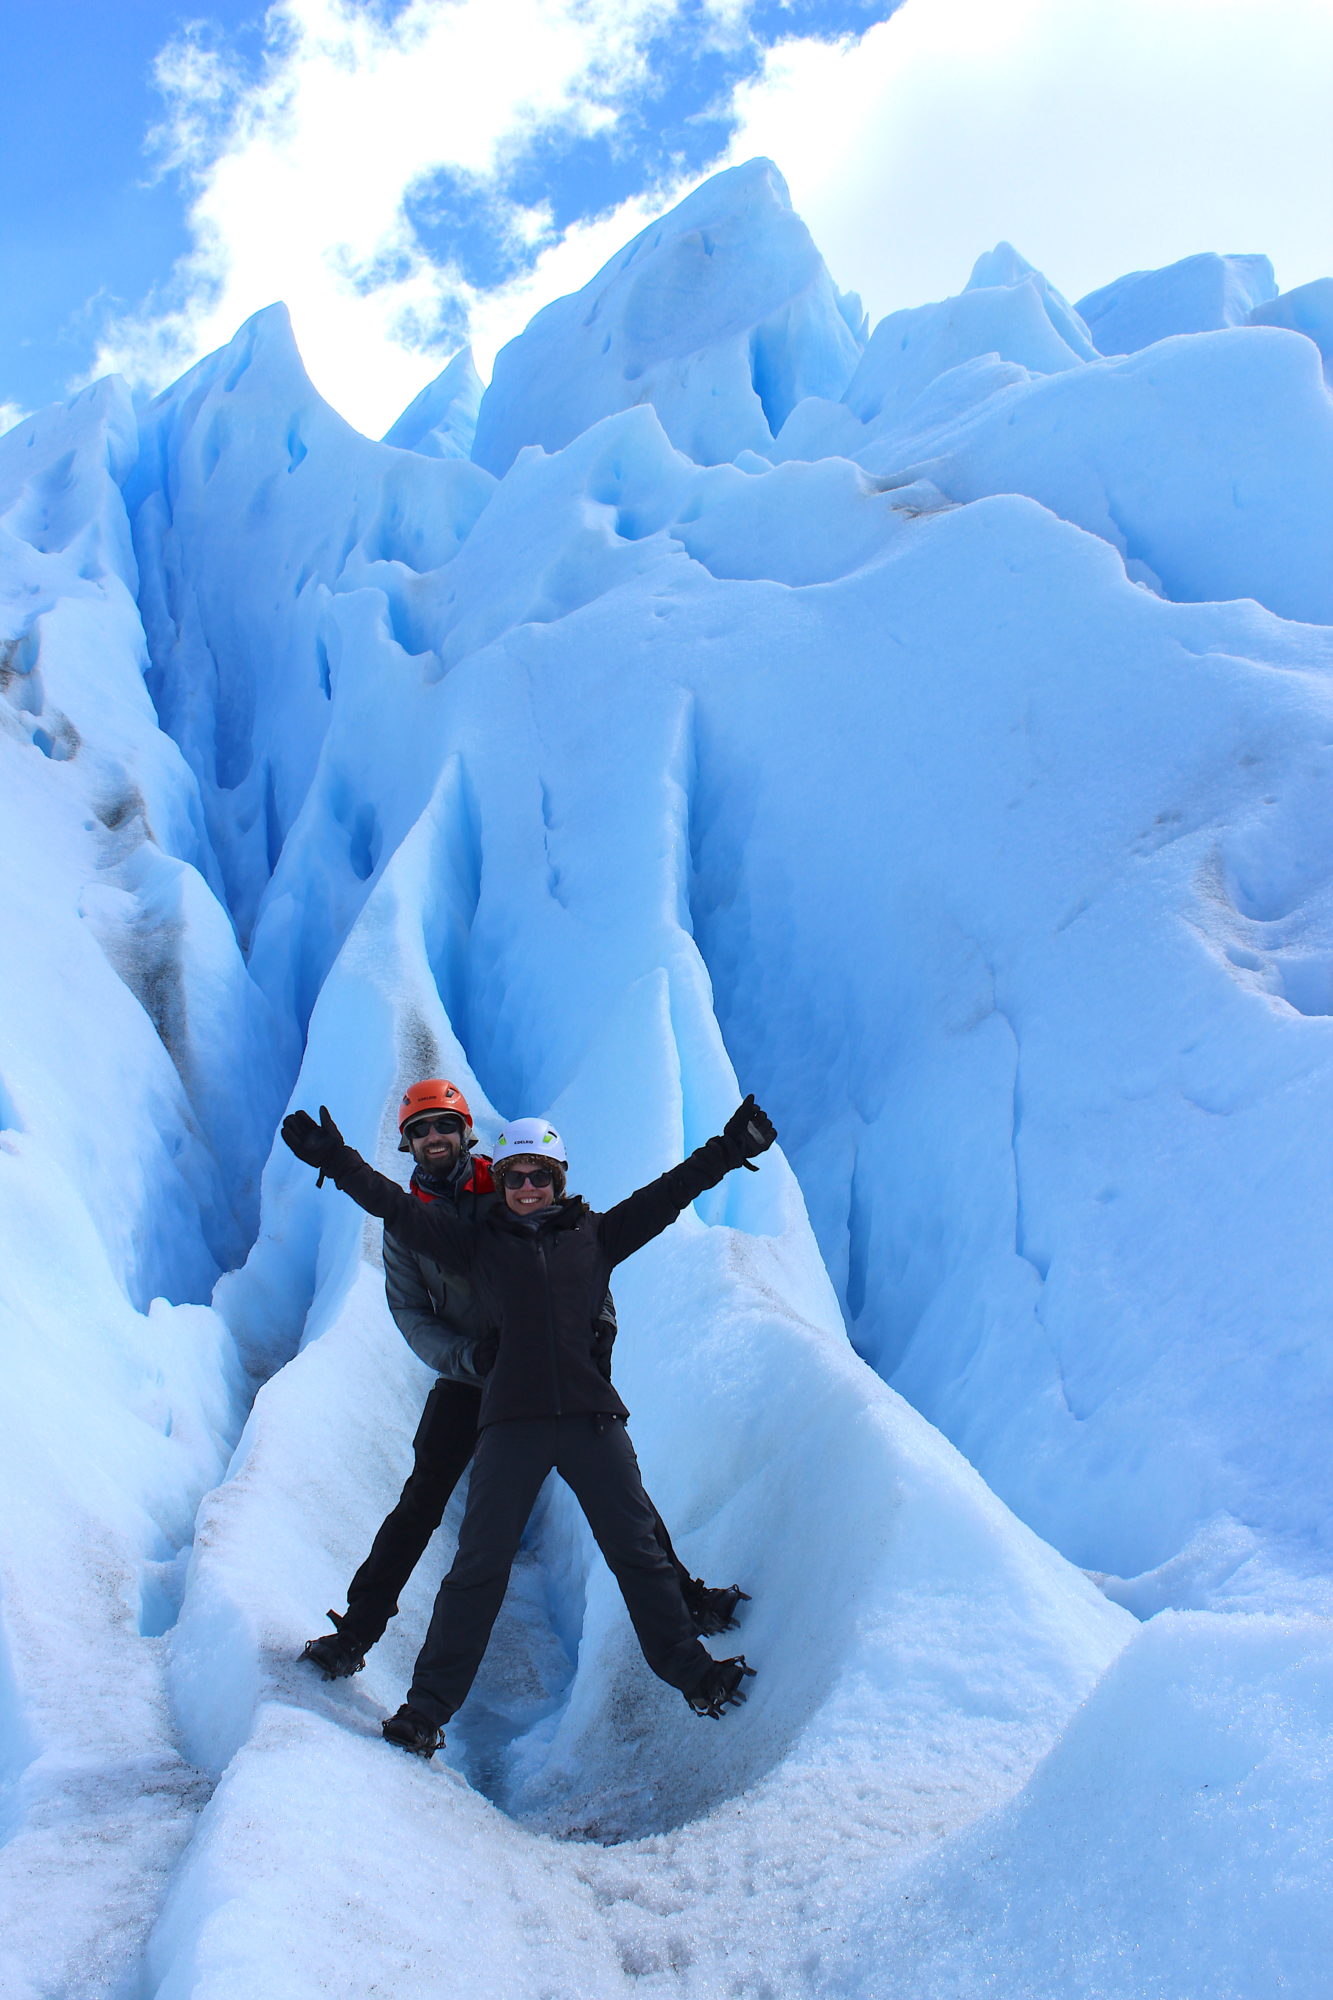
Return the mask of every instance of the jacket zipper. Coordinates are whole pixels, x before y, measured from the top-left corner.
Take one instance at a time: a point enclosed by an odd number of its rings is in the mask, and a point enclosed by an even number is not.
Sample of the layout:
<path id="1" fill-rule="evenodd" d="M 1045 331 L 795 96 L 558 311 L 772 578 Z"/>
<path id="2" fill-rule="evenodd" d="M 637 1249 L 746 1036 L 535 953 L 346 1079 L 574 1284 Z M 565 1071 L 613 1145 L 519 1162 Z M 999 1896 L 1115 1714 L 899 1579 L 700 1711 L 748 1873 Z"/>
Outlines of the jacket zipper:
<path id="1" fill-rule="evenodd" d="M 556 1416 L 564 1415 L 560 1392 L 560 1386 L 554 1318 L 552 1309 L 546 1246 L 539 1235 L 536 1245 L 543 1265 L 543 1286 L 548 1326 L 548 1336 L 552 1366 L 553 1382 Z"/>

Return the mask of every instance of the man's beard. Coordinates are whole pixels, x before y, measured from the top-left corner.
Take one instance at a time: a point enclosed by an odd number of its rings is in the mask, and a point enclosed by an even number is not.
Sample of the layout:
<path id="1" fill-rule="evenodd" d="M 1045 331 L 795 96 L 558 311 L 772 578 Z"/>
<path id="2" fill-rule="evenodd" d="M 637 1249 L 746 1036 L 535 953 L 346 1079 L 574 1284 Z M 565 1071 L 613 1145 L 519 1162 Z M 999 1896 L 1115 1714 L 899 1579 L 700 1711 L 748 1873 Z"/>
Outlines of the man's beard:
<path id="1" fill-rule="evenodd" d="M 465 1178 L 470 1167 L 470 1157 L 466 1148 L 461 1148 L 450 1164 L 441 1171 L 418 1165 L 415 1170 L 415 1178 L 426 1191 L 432 1193 L 443 1193 L 451 1191 L 456 1183 Z"/>

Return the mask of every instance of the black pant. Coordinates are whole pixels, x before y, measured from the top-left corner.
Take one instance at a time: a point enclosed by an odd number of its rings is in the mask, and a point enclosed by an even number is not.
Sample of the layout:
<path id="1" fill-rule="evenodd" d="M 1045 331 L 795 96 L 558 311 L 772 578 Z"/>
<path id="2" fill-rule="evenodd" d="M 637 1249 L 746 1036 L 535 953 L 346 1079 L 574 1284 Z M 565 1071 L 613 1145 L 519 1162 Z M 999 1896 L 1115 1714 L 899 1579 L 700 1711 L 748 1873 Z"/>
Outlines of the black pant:
<path id="1" fill-rule="evenodd" d="M 427 1636 L 415 1667 L 408 1703 L 440 1725 L 462 1705 L 479 1667 L 503 1599 L 524 1528 L 545 1477 L 554 1469 L 570 1486 L 619 1585 L 646 1660 L 657 1676 L 685 1692 L 694 1688 L 712 1661 L 693 1630 L 676 1570 L 658 1538 L 658 1518 L 643 1488 L 636 1457 L 623 1421 L 576 1414 L 557 1418 L 506 1421 L 488 1426 L 479 1439 L 456 1558 L 439 1591 Z"/>
<path id="2" fill-rule="evenodd" d="M 440 1377 L 430 1392 L 414 1439 L 414 1465 L 398 1501 L 378 1531 L 369 1554 L 349 1585 L 347 1624 L 359 1643 L 368 1648 L 378 1640 L 398 1608 L 398 1598 L 441 1521 L 449 1500 L 476 1448 L 481 1389 Z"/>
<path id="3" fill-rule="evenodd" d="M 365 1649 L 375 1644 L 398 1609 L 399 1596 L 441 1522 L 450 1498 L 477 1446 L 481 1389 L 440 1377 L 430 1392 L 413 1442 L 414 1465 L 397 1502 L 376 1535 L 370 1553 L 353 1578 L 347 1594 L 347 1628 Z M 653 1509 L 656 1538 L 683 1588 L 693 1581 L 677 1557 L 665 1525 Z"/>

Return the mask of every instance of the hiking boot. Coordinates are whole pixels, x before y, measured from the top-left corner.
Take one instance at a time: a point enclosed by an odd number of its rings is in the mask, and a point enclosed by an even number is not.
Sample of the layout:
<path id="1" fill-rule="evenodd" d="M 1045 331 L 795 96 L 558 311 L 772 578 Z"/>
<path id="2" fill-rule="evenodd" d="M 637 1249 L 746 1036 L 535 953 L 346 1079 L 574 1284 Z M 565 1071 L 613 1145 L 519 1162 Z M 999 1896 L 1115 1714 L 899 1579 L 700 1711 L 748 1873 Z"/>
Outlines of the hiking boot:
<path id="1" fill-rule="evenodd" d="M 300 1657 L 319 1668 L 326 1679 L 333 1680 L 352 1676 L 364 1668 L 366 1647 L 357 1637 L 346 1629 L 346 1614 L 340 1616 L 331 1610 L 327 1614 L 335 1627 L 335 1632 L 312 1639 L 305 1644 Z"/>
<path id="2" fill-rule="evenodd" d="M 396 1713 L 382 1723 L 382 1733 L 385 1740 L 413 1754 L 428 1760 L 444 1745 L 444 1730 L 408 1704 L 404 1704 Z"/>
<path id="3" fill-rule="evenodd" d="M 749 1668 L 743 1656 L 713 1662 L 693 1689 L 685 1693 L 685 1699 L 696 1714 L 720 1720 L 726 1708 L 741 1705 L 747 1697 L 742 1685 L 744 1677 L 753 1677 L 756 1670 Z"/>
<path id="4" fill-rule="evenodd" d="M 709 1587 L 701 1579 L 691 1578 L 681 1587 L 685 1602 L 697 1634 L 701 1636 L 716 1635 L 735 1628 L 738 1622 L 737 1611 L 740 1603 L 750 1601 L 750 1595 L 736 1585 L 725 1587 Z"/>

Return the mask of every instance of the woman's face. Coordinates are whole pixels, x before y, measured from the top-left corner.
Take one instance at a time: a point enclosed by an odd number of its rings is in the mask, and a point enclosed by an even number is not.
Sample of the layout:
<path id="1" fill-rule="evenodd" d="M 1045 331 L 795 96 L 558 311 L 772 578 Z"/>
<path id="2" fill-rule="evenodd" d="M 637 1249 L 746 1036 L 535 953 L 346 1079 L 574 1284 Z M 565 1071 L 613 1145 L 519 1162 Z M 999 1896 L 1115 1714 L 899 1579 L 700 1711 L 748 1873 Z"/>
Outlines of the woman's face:
<path id="1" fill-rule="evenodd" d="M 550 1162 L 538 1156 L 526 1155 L 506 1161 L 501 1176 L 506 1204 L 511 1211 L 521 1215 L 535 1214 L 552 1205 L 555 1200 L 554 1173 Z"/>

